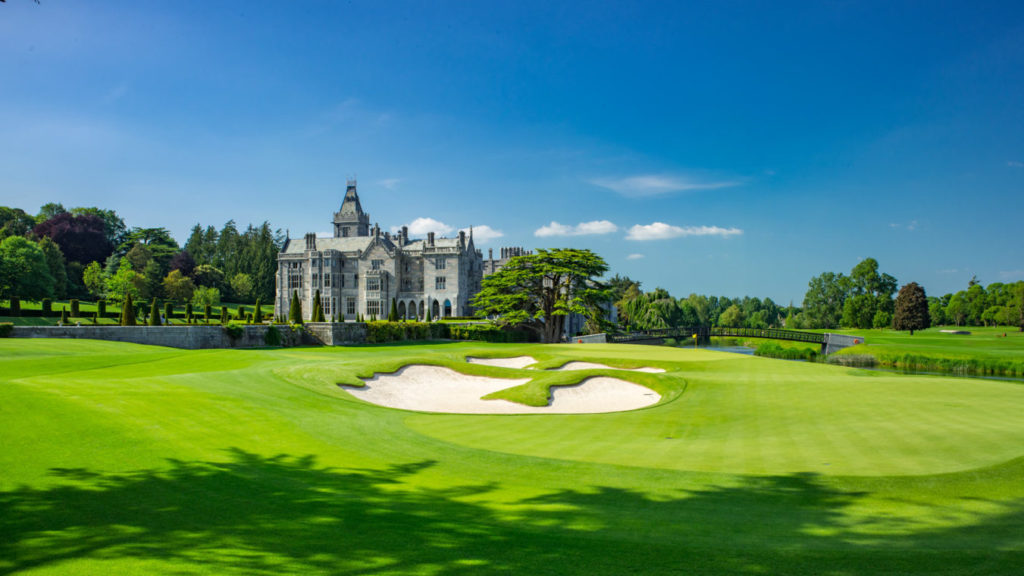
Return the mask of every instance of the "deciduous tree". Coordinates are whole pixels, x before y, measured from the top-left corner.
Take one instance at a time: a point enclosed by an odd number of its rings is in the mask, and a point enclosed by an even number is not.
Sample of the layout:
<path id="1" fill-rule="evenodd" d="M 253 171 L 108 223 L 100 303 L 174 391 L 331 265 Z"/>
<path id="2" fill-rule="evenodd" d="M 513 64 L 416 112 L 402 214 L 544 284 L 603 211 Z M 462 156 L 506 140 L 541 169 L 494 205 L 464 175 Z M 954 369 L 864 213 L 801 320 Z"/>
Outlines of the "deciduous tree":
<path id="1" fill-rule="evenodd" d="M 897 330 L 909 330 L 912 336 L 915 329 L 916 331 L 930 327 L 930 318 L 927 299 L 924 289 L 915 282 L 910 282 L 902 287 L 897 296 L 893 321 L 893 328 Z"/>

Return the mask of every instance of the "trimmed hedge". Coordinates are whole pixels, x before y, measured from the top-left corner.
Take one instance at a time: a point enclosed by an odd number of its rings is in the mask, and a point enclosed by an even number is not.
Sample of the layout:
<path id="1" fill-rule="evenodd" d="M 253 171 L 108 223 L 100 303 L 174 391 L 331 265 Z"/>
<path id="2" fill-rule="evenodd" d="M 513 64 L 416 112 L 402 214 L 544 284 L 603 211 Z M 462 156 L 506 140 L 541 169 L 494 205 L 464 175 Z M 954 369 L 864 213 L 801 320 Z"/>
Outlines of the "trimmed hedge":
<path id="1" fill-rule="evenodd" d="M 9 337 L 13 331 L 13 327 L 14 327 L 13 323 L 0 323 L 0 338 L 5 338 Z"/>
<path id="2" fill-rule="evenodd" d="M 395 322 L 378 321 L 366 323 L 367 329 L 367 343 L 382 343 L 415 340 L 428 340 L 445 339 L 450 338 L 449 327 L 443 324 L 435 323 L 407 322 Z"/>
<path id="3" fill-rule="evenodd" d="M 473 325 L 469 326 L 450 326 L 450 338 L 457 340 L 465 340 L 480 341 L 502 343 L 519 343 L 530 342 L 533 338 L 533 334 L 527 331 L 506 329 L 502 329 L 492 325 Z"/>

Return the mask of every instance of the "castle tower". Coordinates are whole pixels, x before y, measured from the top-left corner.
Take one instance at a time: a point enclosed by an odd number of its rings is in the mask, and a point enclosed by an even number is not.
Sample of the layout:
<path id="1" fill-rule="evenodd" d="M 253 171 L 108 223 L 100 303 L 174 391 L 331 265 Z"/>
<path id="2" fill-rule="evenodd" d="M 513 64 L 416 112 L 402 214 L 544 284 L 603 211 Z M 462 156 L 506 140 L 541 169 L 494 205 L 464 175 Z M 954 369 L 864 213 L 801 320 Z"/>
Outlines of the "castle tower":
<path id="1" fill-rule="evenodd" d="M 334 237 L 338 238 L 342 237 L 369 236 L 369 214 L 363 212 L 357 192 L 356 179 L 349 179 L 345 196 L 339 211 L 335 213 L 333 222 L 334 228 Z"/>

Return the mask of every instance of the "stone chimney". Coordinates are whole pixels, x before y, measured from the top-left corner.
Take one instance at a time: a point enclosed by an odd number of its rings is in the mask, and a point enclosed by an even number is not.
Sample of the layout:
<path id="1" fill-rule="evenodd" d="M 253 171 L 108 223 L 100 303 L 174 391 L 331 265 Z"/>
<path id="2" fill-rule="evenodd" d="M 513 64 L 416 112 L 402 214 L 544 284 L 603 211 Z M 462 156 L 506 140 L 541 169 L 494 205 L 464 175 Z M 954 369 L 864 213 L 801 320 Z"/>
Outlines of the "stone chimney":
<path id="1" fill-rule="evenodd" d="M 307 233 L 305 236 L 305 249 L 309 251 L 316 251 L 316 237 L 315 233 Z"/>
<path id="2" fill-rule="evenodd" d="M 431 247 L 435 246 L 435 233 L 433 232 L 428 232 L 427 237 L 427 245 Z"/>
<path id="3" fill-rule="evenodd" d="M 401 241 L 402 245 L 408 244 L 408 227 L 406 226 L 402 226 L 401 231 Z"/>
<path id="4" fill-rule="evenodd" d="M 466 235 L 465 231 L 461 230 L 459 232 L 459 239 L 460 247 L 464 248 L 466 245 Z"/>

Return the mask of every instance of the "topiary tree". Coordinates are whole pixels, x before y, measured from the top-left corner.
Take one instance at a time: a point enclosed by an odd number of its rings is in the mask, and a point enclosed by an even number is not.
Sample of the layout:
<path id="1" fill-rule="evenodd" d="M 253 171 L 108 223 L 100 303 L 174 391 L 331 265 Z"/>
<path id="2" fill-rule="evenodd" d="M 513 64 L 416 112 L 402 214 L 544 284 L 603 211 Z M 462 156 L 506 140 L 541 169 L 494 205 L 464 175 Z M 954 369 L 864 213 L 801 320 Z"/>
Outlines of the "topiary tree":
<path id="1" fill-rule="evenodd" d="M 240 305 L 237 309 L 236 312 L 236 320 L 245 320 L 246 315 L 245 311 L 245 307 Z"/>
<path id="2" fill-rule="evenodd" d="M 191 302 L 186 302 L 185 312 L 186 318 L 187 323 L 191 324 L 193 321 L 193 307 Z"/>
<path id="3" fill-rule="evenodd" d="M 399 318 L 398 317 L 398 313 L 396 304 L 396 300 L 393 298 L 391 302 L 391 307 L 387 319 L 390 322 L 397 322 Z"/>
<path id="4" fill-rule="evenodd" d="M 253 322 L 257 324 L 262 324 L 263 320 L 263 316 L 261 308 L 261 298 L 257 297 L 255 305 L 255 309 L 253 317 Z"/>
<path id="5" fill-rule="evenodd" d="M 52 312 L 52 300 L 49 298 L 43 298 L 41 302 L 41 311 L 44 316 Z"/>
<path id="6" fill-rule="evenodd" d="M 97 303 L 97 312 L 99 316 L 104 316 L 106 313 L 106 306 L 107 302 L 104 300 L 99 300 Z"/>
<path id="7" fill-rule="evenodd" d="M 153 298 L 151 303 L 149 317 L 148 326 L 160 326 L 161 324 L 157 299 Z"/>
<path id="8" fill-rule="evenodd" d="M 78 299 L 71 299 L 70 302 L 71 309 L 70 314 L 71 317 L 76 317 L 80 316 L 80 312 L 79 301 Z"/>
<path id="9" fill-rule="evenodd" d="M 212 306 L 208 304 L 204 305 L 204 322 L 208 324 L 211 316 L 212 314 Z"/>
<path id="10" fill-rule="evenodd" d="M 134 302 L 133 304 L 130 292 L 126 297 L 122 305 L 120 321 L 120 326 L 136 326 L 136 320 Z"/>
<path id="11" fill-rule="evenodd" d="M 319 289 L 317 289 L 314 296 L 313 308 L 311 318 L 311 322 L 325 322 L 325 320 L 321 304 L 321 298 Z"/>
<path id="12" fill-rule="evenodd" d="M 303 324 L 301 304 L 296 291 L 293 291 L 293 293 L 290 304 L 289 313 L 289 322 L 293 324 Z"/>
<path id="13" fill-rule="evenodd" d="M 66 307 L 62 307 L 62 309 L 60 317 L 60 322 L 62 325 L 66 325 L 70 322 L 69 321 L 68 315 Z"/>
<path id="14" fill-rule="evenodd" d="M 165 302 L 164 307 L 164 315 L 165 321 L 169 324 L 174 315 L 173 310 L 173 304 L 170 302 Z"/>
<path id="15" fill-rule="evenodd" d="M 222 306 L 221 310 L 220 321 L 221 324 L 224 325 L 228 324 L 229 320 L 229 312 L 227 306 Z"/>
<path id="16" fill-rule="evenodd" d="M 912 336 L 915 330 L 927 329 L 930 325 L 930 317 L 925 290 L 915 282 L 911 282 L 902 287 L 897 296 L 895 304 L 895 313 L 893 319 L 893 329 L 898 330 L 909 330 Z"/>
<path id="17" fill-rule="evenodd" d="M 92 321 L 94 325 L 98 325 L 99 323 L 100 314 L 98 312 L 94 312 L 93 316 Z"/>

